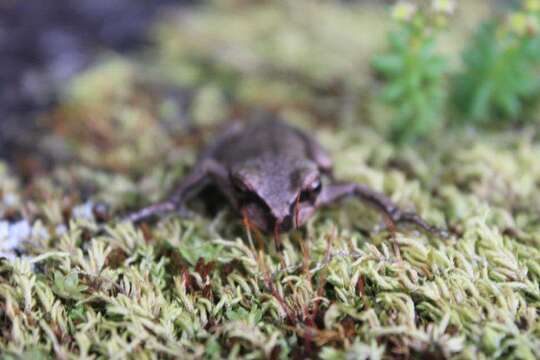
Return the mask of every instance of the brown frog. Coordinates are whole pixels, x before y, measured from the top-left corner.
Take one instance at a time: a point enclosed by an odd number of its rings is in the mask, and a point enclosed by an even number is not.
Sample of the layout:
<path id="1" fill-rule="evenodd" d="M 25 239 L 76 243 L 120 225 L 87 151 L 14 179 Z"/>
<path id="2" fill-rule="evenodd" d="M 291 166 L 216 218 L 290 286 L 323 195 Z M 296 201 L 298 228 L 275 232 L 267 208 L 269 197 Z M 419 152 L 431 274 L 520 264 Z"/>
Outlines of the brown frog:
<path id="1" fill-rule="evenodd" d="M 184 207 L 186 202 L 208 185 L 215 185 L 228 200 L 233 208 L 244 218 L 245 223 L 267 232 L 274 232 L 277 244 L 280 232 L 285 232 L 305 224 L 318 208 L 331 204 L 338 200 L 347 196 L 355 196 L 381 211 L 393 232 L 397 223 L 412 223 L 429 232 L 439 232 L 414 213 L 401 211 L 397 205 L 381 193 L 377 192 L 362 184 L 334 181 L 331 174 L 332 162 L 326 151 L 310 136 L 276 118 L 270 118 L 245 126 L 237 124 L 224 133 L 210 146 L 206 148 L 191 173 L 184 178 L 169 198 L 128 215 L 125 220 L 137 222 L 153 216 L 173 212 L 180 212 Z"/>

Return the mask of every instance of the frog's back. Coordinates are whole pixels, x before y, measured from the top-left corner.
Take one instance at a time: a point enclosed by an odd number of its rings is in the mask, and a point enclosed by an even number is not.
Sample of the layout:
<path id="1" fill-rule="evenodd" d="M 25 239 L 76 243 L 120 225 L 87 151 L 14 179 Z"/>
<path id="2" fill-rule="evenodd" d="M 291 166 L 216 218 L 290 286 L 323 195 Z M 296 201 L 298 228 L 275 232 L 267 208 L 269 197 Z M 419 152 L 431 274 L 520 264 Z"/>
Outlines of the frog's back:
<path id="1" fill-rule="evenodd" d="M 255 159 L 270 158 L 304 159 L 308 157 L 308 150 L 306 144 L 297 130 L 279 120 L 272 119 L 257 122 L 237 131 L 221 140 L 213 150 L 211 156 L 223 164 L 230 167 Z"/>

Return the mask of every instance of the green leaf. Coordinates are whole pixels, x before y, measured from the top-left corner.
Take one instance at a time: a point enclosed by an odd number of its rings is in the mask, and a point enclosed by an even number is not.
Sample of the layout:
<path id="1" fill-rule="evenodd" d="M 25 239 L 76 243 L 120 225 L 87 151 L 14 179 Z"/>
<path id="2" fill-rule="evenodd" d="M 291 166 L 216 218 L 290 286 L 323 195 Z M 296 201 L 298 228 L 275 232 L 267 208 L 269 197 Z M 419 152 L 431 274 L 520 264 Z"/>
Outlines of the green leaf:
<path id="1" fill-rule="evenodd" d="M 403 59 L 398 55 L 390 54 L 385 55 L 381 55 L 376 57 L 373 61 L 373 67 L 377 70 L 387 75 L 397 74 L 403 69 L 404 65 Z"/>
<path id="2" fill-rule="evenodd" d="M 403 95 L 404 94 L 406 89 L 403 82 L 395 82 L 389 84 L 385 87 L 381 93 L 382 100 L 389 103 L 395 102 L 399 100 Z"/>

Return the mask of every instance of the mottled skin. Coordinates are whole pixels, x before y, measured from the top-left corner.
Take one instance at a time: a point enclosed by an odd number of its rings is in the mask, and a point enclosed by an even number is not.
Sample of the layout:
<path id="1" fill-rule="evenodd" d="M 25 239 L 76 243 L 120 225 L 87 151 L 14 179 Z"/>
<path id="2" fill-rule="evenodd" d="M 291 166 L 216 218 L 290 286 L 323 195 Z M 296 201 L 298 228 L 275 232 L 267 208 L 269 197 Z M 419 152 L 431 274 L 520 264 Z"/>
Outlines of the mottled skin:
<path id="1" fill-rule="evenodd" d="M 305 224 L 318 208 L 330 204 L 343 197 L 353 195 L 372 205 L 383 213 L 392 231 L 397 223 L 410 222 L 430 232 L 436 231 L 415 213 L 404 213 L 389 199 L 382 194 L 360 184 L 332 181 L 331 172 L 332 163 L 327 153 L 309 136 L 277 119 L 267 119 L 245 127 L 237 124 L 220 136 L 217 141 L 203 152 L 197 164 L 191 173 L 185 177 L 169 199 L 142 209 L 127 216 L 126 220 L 136 222 L 152 216 L 181 210 L 189 199 L 199 193 L 201 189 L 210 184 L 216 185 L 226 197 L 232 206 L 244 219 L 246 223 L 266 232 L 274 231 L 277 240 L 277 234 Z"/>

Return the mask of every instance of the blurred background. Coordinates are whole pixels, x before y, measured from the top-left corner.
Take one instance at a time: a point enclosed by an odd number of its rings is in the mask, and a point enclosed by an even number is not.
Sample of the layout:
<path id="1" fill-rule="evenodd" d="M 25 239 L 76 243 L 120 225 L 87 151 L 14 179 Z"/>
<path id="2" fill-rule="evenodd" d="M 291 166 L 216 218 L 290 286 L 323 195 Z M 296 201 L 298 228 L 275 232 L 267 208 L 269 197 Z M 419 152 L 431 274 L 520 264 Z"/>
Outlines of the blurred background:
<path id="1" fill-rule="evenodd" d="M 163 197 L 168 187 L 191 167 L 200 148 L 212 138 L 217 128 L 234 118 L 246 119 L 253 110 L 272 111 L 313 134 L 335 155 L 337 174 L 382 188 L 390 186 L 382 173 L 393 169 L 408 178 L 418 180 L 423 188 L 437 191 L 443 181 L 470 191 L 470 182 L 479 182 L 479 196 L 498 202 L 505 201 L 508 187 L 523 194 L 514 196 L 524 204 L 535 203 L 535 173 L 528 170 L 526 187 L 514 183 L 515 175 L 531 165 L 515 168 L 515 160 L 509 159 L 502 168 L 498 165 L 506 151 L 535 147 L 538 139 L 540 84 L 540 1 L 434 0 L 373 1 L 246 1 L 236 0 L 194 1 L 148 1 L 60 0 L 50 3 L 10 0 L 0 4 L 0 165 L 24 185 L 25 192 L 41 200 L 61 192 L 77 202 L 90 198 L 100 199 L 118 210 Z M 479 168 L 478 163 L 495 165 L 494 171 Z M 489 190 L 495 180 L 498 191 Z"/>
<path id="2" fill-rule="evenodd" d="M 221 120 L 245 107 L 256 107 L 309 110 L 311 121 L 317 119 L 324 123 L 370 123 L 393 138 L 417 140 L 457 116 L 445 107 L 443 97 L 451 97 L 450 79 L 464 74 L 480 98 L 484 81 L 470 77 L 461 63 L 462 54 L 474 40 L 470 38 L 486 21 L 495 20 L 502 29 L 509 15 L 534 11 L 534 2 L 506 1 L 381 1 L 181 1 L 165 0 L 149 1 L 60 0 L 52 2 L 5 0 L 0 6 L 0 157 L 10 162 L 18 171 L 31 172 L 55 160 L 72 158 L 72 150 L 66 149 L 66 141 L 75 146 L 82 131 L 90 133 L 108 118 L 100 113 L 106 105 L 99 96 L 126 94 L 138 86 L 152 96 L 161 112 L 150 114 L 156 121 L 178 129 L 200 120 L 184 111 L 195 111 L 204 121 Z M 419 47 L 431 43 L 437 50 L 427 50 L 425 58 L 414 59 L 417 68 L 431 68 L 432 74 L 424 74 L 416 68 L 401 69 L 401 77 L 387 66 L 391 58 L 376 57 L 387 51 L 394 59 L 415 57 L 419 54 L 403 52 L 386 37 L 391 32 L 400 36 L 404 44 L 416 42 Z M 499 112 L 497 104 L 460 104 L 470 118 L 488 118 Z M 407 77 L 427 77 L 418 92 L 413 88 L 398 90 Z M 190 107 L 195 100 L 215 102 L 224 107 L 218 109 L 215 104 L 201 105 L 196 111 Z M 514 104 L 503 104 L 513 118 L 519 116 Z M 529 94 L 521 94 L 518 88 L 518 102 L 528 101 Z M 86 106 L 96 117 L 80 113 Z M 462 99 L 476 96 L 463 91 Z M 386 100 L 378 100 L 382 88 Z M 396 111 L 394 118 L 384 112 Z M 450 115 L 440 115 L 439 111 L 448 111 Z"/>
<path id="3" fill-rule="evenodd" d="M 115 53 L 127 56 L 149 44 L 149 30 L 156 17 L 168 10 L 170 6 L 178 10 L 184 5 L 193 4 L 193 1 L 169 1 L 165 0 L 149 1 L 62 0 L 49 3 L 38 1 L 15 1 L 7 0 L 0 3 L 0 157 L 11 160 L 23 156 L 20 151 L 38 151 L 35 146 L 45 129 L 40 124 L 39 115 L 51 109 L 58 101 L 58 95 L 67 81 L 94 63 L 101 55 Z"/>

